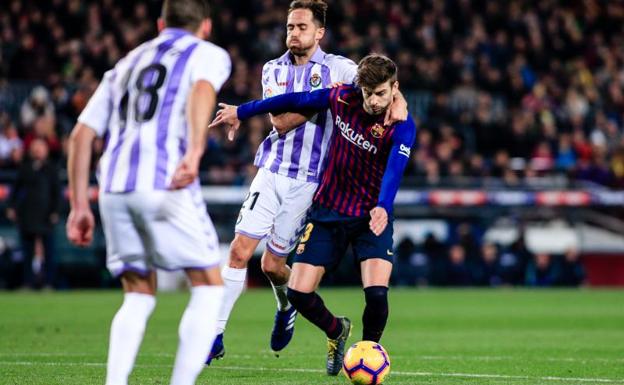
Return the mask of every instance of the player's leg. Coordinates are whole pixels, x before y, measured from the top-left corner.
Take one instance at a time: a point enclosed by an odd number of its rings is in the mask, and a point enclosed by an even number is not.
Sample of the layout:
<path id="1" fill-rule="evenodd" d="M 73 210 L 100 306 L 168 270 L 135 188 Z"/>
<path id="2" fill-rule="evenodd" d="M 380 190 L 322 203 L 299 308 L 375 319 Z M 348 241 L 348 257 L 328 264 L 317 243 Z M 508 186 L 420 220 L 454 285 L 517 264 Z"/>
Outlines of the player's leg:
<path id="1" fill-rule="evenodd" d="M 275 190 L 275 175 L 264 169 L 260 169 L 252 182 L 249 193 L 241 208 L 235 228 L 235 236 L 230 246 L 229 260 L 222 272 L 225 285 L 225 289 L 222 308 L 220 309 L 217 327 L 219 334 L 223 333 L 234 305 L 244 289 L 248 262 L 251 258 L 260 240 L 270 233 L 279 205 Z"/>
<path id="2" fill-rule="evenodd" d="M 224 291 L 223 302 L 219 312 L 217 327 L 218 335 L 224 332 L 234 305 L 244 290 L 248 263 L 257 247 L 261 237 L 254 237 L 240 233 L 236 233 L 234 239 L 230 245 L 228 262 L 223 268 L 221 273 L 224 281 Z"/>
<path id="3" fill-rule="evenodd" d="M 297 311 L 319 328 L 324 331 L 327 337 L 328 349 L 326 370 L 329 375 L 337 375 L 341 367 L 345 344 L 351 330 L 351 323 L 346 317 L 337 317 L 327 308 L 322 299 L 315 291 L 318 287 L 327 267 L 333 266 L 336 262 L 336 247 L 342 251 L 342 239 L 336 239 L 335 234 L 331 226 L 321 223 L 308 224 L 299 244 L 288 285 L 288 298 Z"/>
<path id="4" fill-rule="evenodd" d="M 288 345 L 294 334 L 294 328 L 297 314 L 297 310 L 290 304 L 287 294 L 287 285 L 291 270 L 286 263 L 287 255 L 276 255 L 267 247 L 262 257 L 261 266 L 264 273 L 268 277 L 272 287 L 277 304 L 277 309 L 271 334 L 270 347 L 274 352 L 278 352 L 282 350 Z"/>
<path id="5" fill-rule="evenodd" d="M 392 263 L 386 260 L 378 258 L 372 258 L 361 262 L 361 271 L 366 305 L 362 316 L 363 328 L 363 333 L 362 340 L 368 340 L 378 342 L 381 338 L 387 322 L 389 312 L 388 299 L 387 297 L 389 281 L 392 270 Z"/>
<path id="6" fill-rule="evenodd" d="M 288 253 L 279 255 L 271 251 L 268 246 L 262 256 L 261 263 L 262 270 L 269 280 L 273 288 L 274 294 L 276 298 L 277 306 L 280 311 L 286 311 L 291 307 L 287 297 L 287 285 L 291 270 L 289 266 L 286 263 Z"/>
<path id="7" fill-rule="evenodd" d="M 190 299 L 181 319 L 179 327 L 179 342 L 171 381 L 171 385 L 190 385 L 194 384 L 204 365 L 204 359 L 208 354 L 216 333 L 217 315 L 220 307 L 223 294 L 223 282 L 218 266 L 207 269 L 185 269 L 191 285 Z"/>
<path id="8" fill-rule="evenodd" d="M 152 263 L 156 266 L 169 270 L 184 269 L 191 283 L 190 298 L 179 325 L 179 343 L 175 361 L 171 383 L 175 385 L 192 385 L 204 366 L 204 361 L 216 336 L 216 322 L 218 311 L 222 303 L 223 285 L 218 266 L 220 261 L 218 241 L 215 229 L 206 211 L 199 185 L 195 184 L 191 187 L 183 190 L 154 192 L 150 194 L 151 200 L 144 198 L 133 202 L 139 222 L 144 229 L 145 243 L 149 248 Z"/>
<path id="9" fill-rule="evenodd" d="M 315 192 L 319 184 L 305 182 L 279 175 L 276 175 L 276 191 L 281 204 L 276 215 L 271 235 L 267 242 L 267 247 L 262 258 L 262 269 L 271 283 L 277 303 L 277 308 L 270 340 L 271 349 L 276 352 L 280 351 L 286 347 L 293 337 L 297 312 L 288 301 L 287 292 L 287 285 L 290 273 L 290 269 L 286 263 L 287 257 L 294 249 L 302 230 Z"/>
<path id="10" fill-rule="evenodd" d="M 126 384 L 133 366 L 146 329 L 147 322 L 154 309 L 156 302 L 155 298 L 156 276 L 154 271 L 140 273 L 132 271 L 127 271 L 121 274 L 121 280 L 124 292 L 124 300 L 114 317 L 111 325 L 108 356 L 106 385 L 113 385 Z"/>
<path id="11" fill-rule="evenodd" d="M 223 358 L 225 354 L 224 339 L 224 332 L 231 313 L 236 302 L 244 290 L 247 273 L 247 265 L 259 243 L 260 239 L 240 234 L 235 234 L 235 237 L 231 244 L 228 261 L 221 271 L 221 273 L 224 283 L 224 292 L 222 298 L 222 302 L 217 314 L 216 328 L 217 334 L 210 351 L 205 361 L 205 365 L 209 365 L 213 359 L 219 359 Z"/>
<path id="12" fill-rule="evenodd" d="M 377 236 L 368 229 L 368 221 L 362 224 L 363 229 L 355 239 L 354 250 L 356 256 L 360 261 L 362 282 L 365 296 L 366 305 L 362 316 L 363 328 L 362 340 L 380 341 L 387 322 L 389 311 L 387 294 L 392 268 L 393 257 L 392 244 L 393 225 L 391 221 L 381 235 Z"/>
<path id="13" fill-rule="evenodd" d="M 114 317 L 111 325 L 108 354 L 106 384 L 111 385 L 126 384 L 140 346 L 148 320 L 155 306 L 156 302 L 154 295 L 156 286 L 156 275 L 148 266 L 145 261 L 146 252 L 141 239 L 135 227 L 125 202 L 127 198 L 125 194 L 101 194 L 99 201 L 101 218 L 106 239 L 107 253 L 107 266 L 113 276 L 120 276 L 124 292 L 124 300 Z"/>
<path id="14" fill-rule="evenodd" d="M 315 292 L 325 272 L 325 266 L 316 266 L 308 263 L 294 262 L 288 286 L 288 298 L 294 307 L 307 319 L 326 333 L 329 337 L 334 338 L 340 334 L 341 330 L 336 317 L 327 309 L 321 297 Z"/>

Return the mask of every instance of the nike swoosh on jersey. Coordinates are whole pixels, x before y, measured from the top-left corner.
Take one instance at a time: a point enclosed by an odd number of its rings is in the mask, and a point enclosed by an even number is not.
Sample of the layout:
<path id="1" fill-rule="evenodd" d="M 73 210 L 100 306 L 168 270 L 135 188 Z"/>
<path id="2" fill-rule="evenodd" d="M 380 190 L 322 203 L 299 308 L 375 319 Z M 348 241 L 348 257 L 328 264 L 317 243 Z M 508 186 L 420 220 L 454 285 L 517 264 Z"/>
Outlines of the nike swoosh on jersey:
<path id="1" fill-rule="evenodd" d="M 393 254 L 393 252 L 389 250 L 387 250 L 387 255 L 392 256 Z"/>
<path id="2" fill-rule="evenodd" d="M 341 96 L 338 96 L 337 99 L 338 102 L 341 103 L 348 105 L 350 104 L 339 97 Z"/>

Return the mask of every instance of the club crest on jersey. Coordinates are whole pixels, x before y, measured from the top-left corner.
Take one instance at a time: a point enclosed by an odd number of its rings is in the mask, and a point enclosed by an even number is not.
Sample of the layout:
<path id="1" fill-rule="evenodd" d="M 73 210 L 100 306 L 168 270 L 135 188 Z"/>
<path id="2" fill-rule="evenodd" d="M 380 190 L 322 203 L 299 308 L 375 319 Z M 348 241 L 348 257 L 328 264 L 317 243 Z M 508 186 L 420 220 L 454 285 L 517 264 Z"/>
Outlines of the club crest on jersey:
<path id="1" fill-rule="evenodd" d="M 311 87 L 317 87 L 321 85 L 322 79 L 320 75 L 315 73 L 310 77 L 309 82 Z"/>
<path id="2" fill-rule="evenodd" d="M 273 92 L 271 88 L 267 87 L 265 91 L 263 96 L 264 96 L 265 99 L 270 97 L 273 96 Z"/>
<path id="3" fill-rule="evenodd" d="M 379 123 L 375 123 L 371 128 L 371 133 L 375 138 L 379 138 L 383 137 L 384 134 L 386 129 L 381 125 Z"/>

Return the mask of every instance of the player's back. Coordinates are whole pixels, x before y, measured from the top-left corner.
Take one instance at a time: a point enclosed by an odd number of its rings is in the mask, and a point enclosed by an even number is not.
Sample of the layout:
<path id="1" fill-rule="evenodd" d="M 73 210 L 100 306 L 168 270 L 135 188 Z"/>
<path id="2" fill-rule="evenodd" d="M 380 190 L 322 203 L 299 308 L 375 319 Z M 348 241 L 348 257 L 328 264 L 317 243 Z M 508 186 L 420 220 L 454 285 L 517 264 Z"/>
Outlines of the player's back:
<path id="1" fill-rule="evenodd" d="M 185 30 L 168 28 L 157 37 L 139 46 L 118 62 L 114 69 L 107 72 L 102 82 L 109 82 L 109 106 L 99 106 L 108 112 L 109 119 L 106 134 L 106 147 L 100 162 L 99 177 L 101 187 L 107 192 L 149 191 L 167 189 L 174 171 L 186 149 L 187 138 L 186 103 L 193 83 L 198 80 L 209 79 L 217 92 L 229 75 L 230 63 L 228 54 L 222 49 L 198 38 Z"/>

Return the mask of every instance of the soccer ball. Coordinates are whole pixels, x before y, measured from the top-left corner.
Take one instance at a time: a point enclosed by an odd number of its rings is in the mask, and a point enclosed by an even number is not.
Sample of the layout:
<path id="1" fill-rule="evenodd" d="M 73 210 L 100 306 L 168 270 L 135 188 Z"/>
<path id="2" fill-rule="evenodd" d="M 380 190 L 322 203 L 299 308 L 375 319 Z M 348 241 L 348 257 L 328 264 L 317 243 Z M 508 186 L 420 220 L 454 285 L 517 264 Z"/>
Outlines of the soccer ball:
<path id="1" fill-rule="evenodd" d="M 348 350 L 344 358 L 343 365 L 343 371 L 346 377 L 355 385 L 377 385 L 382 383 L 390 371 L 390 362 L 389 357 L 385 349 L 378 343 L 371 341 L 361 341 L 352 345 Z"/>

